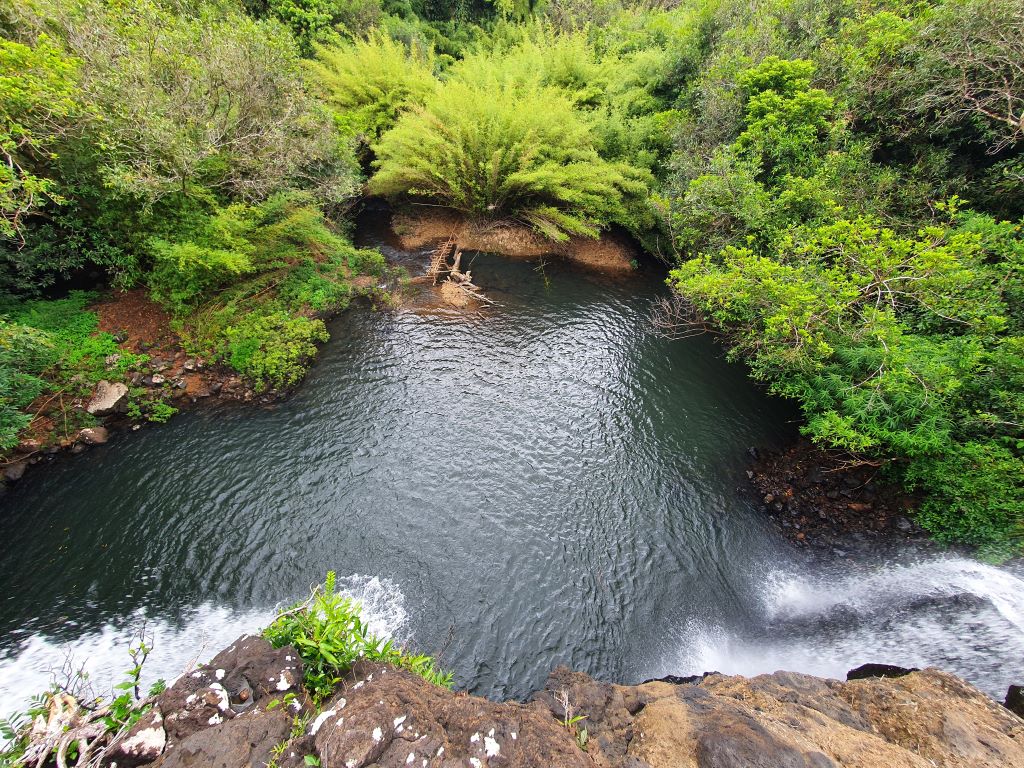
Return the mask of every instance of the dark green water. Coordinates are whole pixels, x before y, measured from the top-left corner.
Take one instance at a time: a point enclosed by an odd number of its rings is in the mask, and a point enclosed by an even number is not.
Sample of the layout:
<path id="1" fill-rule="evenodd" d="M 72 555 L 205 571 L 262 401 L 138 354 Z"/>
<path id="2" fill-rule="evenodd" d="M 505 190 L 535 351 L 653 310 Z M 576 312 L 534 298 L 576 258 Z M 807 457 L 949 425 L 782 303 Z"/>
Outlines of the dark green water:
<path id="1" fill-rule="evenodd" d="M 173 677 L 187 660 L 266 622 L 277 603 L 299 597 L 329 569 L 336 570 L 379 625 L 426 652 L 442 652 L 459 685 L 492 697 L 525 696 L 559 663 L 605 678 L 630 682 L 654 674 L 700 672 L 704 665 L 749 672 L 767 664 L 834 673 L 865 660 L 899 661 L 919 648 L 871 656 L 869 647 L 900 647 L 897 636 L 872 629 L 871 616 L 840 631 L 819 615 L 831 609 L 799 562 L 738 492 L 749 445 L 765 446 L 790 433 L 792 412 L 758 392 L 707 338 L 671 342 L 651 334 L 647 321 L 650 299 L 663 289 L 654 270 L 617 281 L 551 263 L 542 274 L 533 264 L 480 255 L 471 268 L 497 307 L 476 314 L 350 311 L 333 325 L 331 341 L 300 391 L 273 409 L 233 408 L 186 413 L 164 426 L 118 436 L 108 445 L 31 473 L 1 499 L 0 610 L 0 697 L 13 702 L 33 692 L 64 642 L 97 670 L 127 666 L 120 647 L 143 615 L 158 645 L 150 671 Z M 1006 612 L 982 601 L 994 627 Z M 979 661 L 976 677 L 999 672 Z M 900 627 L 885 615 L 875 624 Z"/>

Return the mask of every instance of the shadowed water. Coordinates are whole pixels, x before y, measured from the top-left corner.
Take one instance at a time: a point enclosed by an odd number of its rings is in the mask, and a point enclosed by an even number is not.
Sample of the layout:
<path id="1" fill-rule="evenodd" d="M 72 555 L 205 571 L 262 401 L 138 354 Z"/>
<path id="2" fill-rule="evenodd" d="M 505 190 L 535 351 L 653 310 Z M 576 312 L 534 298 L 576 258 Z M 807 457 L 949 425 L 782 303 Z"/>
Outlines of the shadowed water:
<path id="1" fill-rule="evenodd" d="M 28 475 L 0 501 L 3 541 L 0 568 L 0 700 L 16 702 L 38 688 L 63 642 L 96 669 L 127 667 L 120 645 L 145 615 L 158 645 L 149 672 L 174 677 L 206 637 L 208 650 L 266 622 L 277 603 L 299 597 L 330 568 L 337 571 L 381 626 L 426 652 L 440 652 L 462 688 L 493 697 L 525 697 L 559 663 L 605 679 L 631 681 L 656 674 L 701 672 L 711 663 L 726 671 L 758 671 L 795 649 L 825 649 L 836 668 L 868 661 L 901 662 L 900 654 L 872 655 L 870 639 L 901 627 L 900 609 L 876 622 L 871 611 L 854 608 L 837 618 L 832 604 L 801 613 L 803 603 L 776 599 L 812 577 L 738 492 L 748 445 L 766 446 L 791 433 L 792 411 L 761 394 L 707 337 L 671 342 L 653 335 L 646 321 L 650 299 L 663 289 L 654 271 L 623 279 L 595 276 L 569 268 L 478 256 L 472 266 L 477 281 L 500 306 L 476 314 L 350 311 L 333 324 L 331 341 L 300 391 L 273 409 L 233 408 L 192 412 Z M 1017 652 L 1020 634 L 989 599 L 980 597 L 977 610 L 1003 640 L 1003 649 L 988 649 L 984 670 L 946 634 L 946 666 L 997 688 L 993 667 Z M 923 615 L 950 609 L 940 600 Z"/>

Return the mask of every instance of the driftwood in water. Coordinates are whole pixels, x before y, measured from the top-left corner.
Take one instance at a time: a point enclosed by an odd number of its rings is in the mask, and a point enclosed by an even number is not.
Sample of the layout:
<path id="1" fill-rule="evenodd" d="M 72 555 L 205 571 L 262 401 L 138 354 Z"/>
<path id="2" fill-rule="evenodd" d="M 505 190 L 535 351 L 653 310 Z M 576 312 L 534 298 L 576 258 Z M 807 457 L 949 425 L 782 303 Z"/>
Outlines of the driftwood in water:
<path id="1" fill-rule="evenodd" d="M 453 235 L 437 248 L 432 256 L 431 264 L 426 277 L 436 285 L 441 274 L 447 273 L 447 277 L 443 284 L 453 286 L 473 300 L 491 304 L 495 303 L 485 296 L 479 288 L 472 283 L 472 276 L 469 270 L 461 272 L 462 250 L 458 248 Z M 454 253 L 452 266 L 448 265 L 448 257 Z"/>

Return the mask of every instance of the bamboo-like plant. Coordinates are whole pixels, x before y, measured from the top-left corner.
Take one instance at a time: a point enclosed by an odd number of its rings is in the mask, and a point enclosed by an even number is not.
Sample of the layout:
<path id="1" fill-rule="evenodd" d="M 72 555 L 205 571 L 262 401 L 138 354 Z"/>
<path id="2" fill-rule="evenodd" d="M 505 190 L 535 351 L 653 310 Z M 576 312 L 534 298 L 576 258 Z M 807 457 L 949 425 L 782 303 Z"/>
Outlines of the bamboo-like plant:
<path id="1" fill-rule="evenodd" d="M 596 238 L 603 227 L 626 218 L 629 202 L 646 194 L 645 173 L 622 163 L 611 163 L 599 157 L 590 128 L 568 98 L 557 88 L 494 78 L 472 82 L 452 79 L 429 98 L 424 106 L 406 112 L 375 146 L 377 171 L 368 184 L 376 195 L 427 200 L 471 215 L 520 220 L 552 240 L 563 241 L 573 234 Z"/>
<path id="2" fill-rule="evenodd" d="M 313 80 L 328 103 L 337 110 L 342 121 L 352 132 L 373 140 L 393 125 L 402 111 L 413 105 L 420 104 L 436 89 L 433 52 L 416 46 L 410 47 L 378 31 L 347 45 L 321 46 L 317 48 L 317 57 L 310 65 Z"/>

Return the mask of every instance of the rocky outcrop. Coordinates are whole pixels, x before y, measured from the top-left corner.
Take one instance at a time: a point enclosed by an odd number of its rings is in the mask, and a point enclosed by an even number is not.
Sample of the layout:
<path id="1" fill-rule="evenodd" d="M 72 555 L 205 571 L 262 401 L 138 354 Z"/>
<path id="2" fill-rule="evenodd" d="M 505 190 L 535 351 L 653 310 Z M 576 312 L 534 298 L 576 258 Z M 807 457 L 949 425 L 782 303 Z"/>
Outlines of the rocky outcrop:
<path id="1" fill-rule="evenodd" d="M 587 676 L 562 669 L 555 672 L 540 697 L 557 717 L 564 717 L 563 701 L 585 716 L 589 736 L 588 755 L 597 766 L 632 768 L 835 768 L 842 766 L 866 768 L 932 768 L 936 766 L 982 768 L 1024 764 L 1024 721 L 955 676 L 931 668 L 895 677 L 873 677 L 842 682 L 786 672 L 749 678 L 712 674 L 693 684 L 648 683 L 638 686 L 618 686 L 596 682 Z"/>
<path id="2" fill-rule="evenodd" d="M 354 676 L 314 721 L 310 729 L 321 765 L 351 768 L 396 768 L 430 766 L 557 766 L 585 768 L 593 764 L 565 728 L 553 719 L 548 709 L 541 704 L 496 703 L 476 697 L 456 694 L 430 684 L 405 671 L 378 665 L 364 665 L 357 669 Z"/>
<path id="3" fill-rule="evenodd" d="M 243 636 L 207 664 L 179 678 L 153 702 L 152 708 L 120 739 L 106 753 L 106 765 L 124 768 L 148 764 L 164 768 L 183 768 L 187 766 L 262 767 L 269 762 L 272 749 L 289 734 L 293 716 L 306 713 L 308 704 L 301 688 L 302 665 L 294 648 L 274 649 L 265 639 L 253 636 Z"/>
<path id="4" fill-rule="evenodd" d="M 95 416 L 104 416 L 118 413 L 122 413 L 126 410 L 129 391 L 127 385 L 120 383 L 114 383 L 104 380 L 100 381 L 92 398 L 86 407 L 87 412 Z"/>
<path id="5" fill-rule="evenodd" d="M 1024 764 L 1024 721 L 955 676 L 932 669 L 912 671 L 877 665 L 856 670 L 855 678 L 844 682 L 785 672 L 749 678 L 716 674 L 659 680 L 630 687 L 604 683 L 566 669 L 557 669 L 531 703 L 495 702 L 439 688 L 406 671 L 368 662 L 358 664 L 340 685 L 334 697 L 315 710 L 300 692 L 301 667 L 294 649 L 274 649 L 261 638 L 243 637 L 205 666 L 179 679 L 155 701 L 153 708 L 107 753 L 106 764 L 129 768 L 146 764 L 161 768 L 258 768 L 271 763 L 279 768 L 319 765 L 325 768 L 743 768 L 983 768 Z"/>

